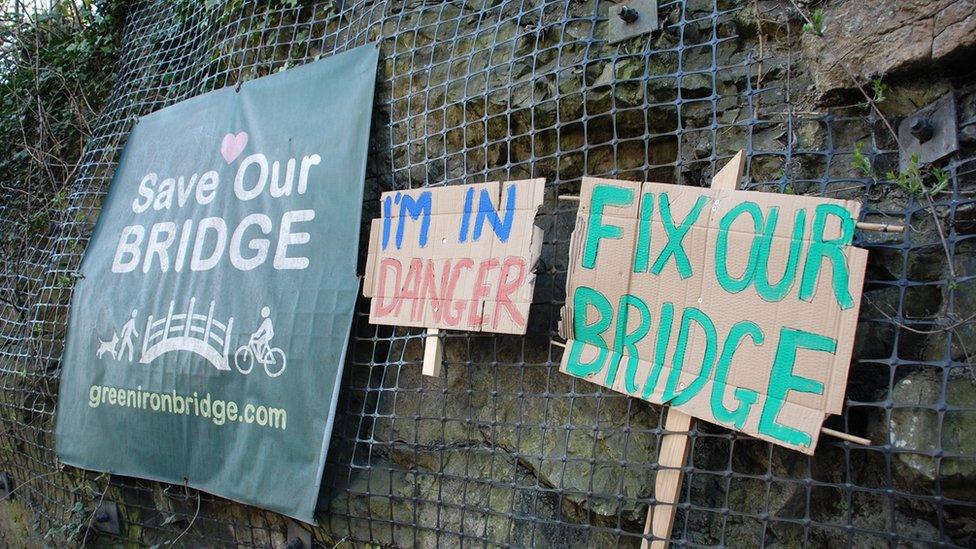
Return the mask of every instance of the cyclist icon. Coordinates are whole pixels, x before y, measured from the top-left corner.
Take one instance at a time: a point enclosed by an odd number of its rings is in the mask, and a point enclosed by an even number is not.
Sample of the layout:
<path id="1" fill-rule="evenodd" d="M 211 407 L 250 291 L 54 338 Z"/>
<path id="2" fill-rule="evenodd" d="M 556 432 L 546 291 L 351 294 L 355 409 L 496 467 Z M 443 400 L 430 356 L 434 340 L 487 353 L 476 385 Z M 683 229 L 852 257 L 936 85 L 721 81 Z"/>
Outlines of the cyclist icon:
<path id="1" fill-rule="evenodd" d="M 251 335 L 247 344 L 240 347 L 236 350 L 234 357 L 235 367 L 243 374 L 249 374 L 256 362 L 262 364 L 266 373 L 270 377 L 277 377 L 286 369 L 286 357 L 282 349 L 270 346 L 270 342 L 274 335 L 273 323 L 270 318 L 270 309 L 267 305 L 261 308 L 262 321 L 257 330 Z"/>

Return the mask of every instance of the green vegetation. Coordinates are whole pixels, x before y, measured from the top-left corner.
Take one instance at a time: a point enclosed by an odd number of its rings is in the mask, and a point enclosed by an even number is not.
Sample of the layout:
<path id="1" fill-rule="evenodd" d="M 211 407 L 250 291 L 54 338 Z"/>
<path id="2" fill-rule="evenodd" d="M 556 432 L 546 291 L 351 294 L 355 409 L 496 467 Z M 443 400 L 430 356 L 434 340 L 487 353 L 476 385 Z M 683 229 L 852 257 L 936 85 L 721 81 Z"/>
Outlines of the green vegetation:
<path id="1" fill-rule="evenodd" d="M 105 0 L 54 0 L 49 11 L 8 13 L 0 21 L 0 144 L 0 203 L 8 206 L 1 214 L 19 230 L 0 234 L 0 248 L 8 253 L 15 252 L 28 236 L 34 238 L 49 233 L 53 222 L 68 205 L 68 185 L 76 173 L 86 141 L 90 136 L 90 127 L 112 88 L 123 18 L 122 2 Z"/>
<path id="2" fill-rule="evenodd" d="M 883 82 L 882 77 L 876 77 L 871 80 L 871 85 L 873 96 L 868 100 L 861 102 L 858 106 L 863 109 L 869 109 L 872 102 L 876 105 L 883 102 L 887 99 L 888 86 Z"/>
<path id="3" fill-rule="evenodd" d="M 0 144 L 0 263 L 0 274 L 23 273 L 32 267 L 25 263 L 31 246 L 43 247 L 60 220 L 64 222 L 71 202 L 69 186 L 75 178 L 94 123 L 113 87 L 124 15 L 123 2 L 116 0 L 52 0 L 49 10 L 34 10 L 32 2 L 5 2 L 0 17 Z M 18 522 L 19 532 L 6 532 L 24 545 L 51 546 L 79 545 L 83 541 L 92 512 L 92 493 L 100 484 L 91 475 L 59 476 L 59 483 L 68 483 L 75 500 L 67 499 L 57 522 L 36 517 Z M 5 443 L 0 450 L 0 461 L 15 466 L 22 491 L 35 490 L 57 472 L 39 461 L 22 459 L 23 446 Z M 12 442 L 37 436 L 38 428 L 48 430 L 54 426 L 21 413 L 15 400 L 2 406 L 4 439 Z M 9 395 L 50 393 L 45 381 L 22 360 L 13 370 L 7 364 Z M 0 296 L 0 306 L 19 312 L 30 298 L 21 293 L 19 285 L 9 285 Z M 45 323 L 30 323 L 30 336 L 37 338 L 43 336 Z M 60 287 L 70 287 L 75 279 L 64 273 L 53 282 Z M 73 238 L 67 251 L 78 254 L 80 246 Z M 73 216 L 74 221 L 87 220 L 80 211 Z M 7 504 L 7 517 L 12 508 Z"/>
<path id="4" fill-rule="evenodd" d="M 803 25 L 802 30 L 805 33 L 810 33 L 815 34 L 818 36 L 823 36 L 826 29 L 825 16 L 823 8 L 817 8 L 811 15 L 808 21 Z"/>
<path id="5" fill-rule="evenodd" d="M 896 173 L 894 170 L 888 170 L 885 174 L 885 179 L 892 181 L 914 198 L 918 199 L 924 197 L 926 193 L 934 195 L 945 190 L 950 181 L 950 174 L 945 169 L 936 167 L 925 169 L 921 167 L 918 155 L 914 154 L 910 159 L 909 165 L 903 170 Z M 852 162 L 855 168 L 866 177 L 878 179 L 870 160 L 864 153 L 864 143 L 859 141 L 856 145 L 852 157 Z M 925 181 L 931 177 L 932 182 L 931 186 L 926 186 Z"/>

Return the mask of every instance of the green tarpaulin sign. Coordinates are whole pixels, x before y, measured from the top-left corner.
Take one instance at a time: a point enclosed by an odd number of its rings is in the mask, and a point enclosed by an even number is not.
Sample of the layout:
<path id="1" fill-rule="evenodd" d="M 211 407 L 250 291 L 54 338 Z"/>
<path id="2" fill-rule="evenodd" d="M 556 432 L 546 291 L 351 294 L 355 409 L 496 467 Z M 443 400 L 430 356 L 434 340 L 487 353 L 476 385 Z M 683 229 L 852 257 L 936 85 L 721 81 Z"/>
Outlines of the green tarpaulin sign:
<path id="1" fill-rule="evenodd" d="M 131 133 L 84 258 L 73 298 L 64 354 L 56 432 L 58 454 L 68 465 L 191 486 L 311 522 L 322 476 L 358 284 L 356 269 L 368 135 L 378 53 L 372 44 L 301 67 L 187 100 L 142 118 Z"/>

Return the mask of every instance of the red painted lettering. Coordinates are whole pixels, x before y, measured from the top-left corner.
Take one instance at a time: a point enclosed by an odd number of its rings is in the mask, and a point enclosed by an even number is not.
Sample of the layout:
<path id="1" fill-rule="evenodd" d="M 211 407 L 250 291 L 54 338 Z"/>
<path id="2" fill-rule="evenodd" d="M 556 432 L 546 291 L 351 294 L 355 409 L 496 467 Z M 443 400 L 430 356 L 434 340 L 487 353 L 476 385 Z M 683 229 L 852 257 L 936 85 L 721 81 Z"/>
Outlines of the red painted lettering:
<path id="1" fill-rule="evenodd" d="M 480 326 L 483 322 L 482 312 L 484 299 L 488 296 L 490 289 L 485 280 L 490 270 L 499 267 L 499 260 L 495 258 L 489 258 L 481 262 L 478 272 L 471 300 L 469 315 L 469 325 L 473 327 Z"/>
<path id="2" fill-rule="evenodd" d="M 411 311 L 410 316 L 412 320 L 419 320 L 422 307 L 417 307 L 420 301 L 419 297 L 421 280 L 423 267 L 423 260 L 419 258 L 414 258 L 411 261 L 400 295 L 401 299 L 396 308 L 395 314 L 399 316 L 402 300 L 409 300 L 411 304 Z"/>
<path id="3" fill-rule="evenodd" d="M 456 326 L 458 325 L 465 306 L 464 300 L 454 300 L 454 295 L 456 288 L 462 269 L 469 269 L 474 266 L 474 261 L 470 258 L 465 257 L 458 260 L 451 269 L 450 276 L 445 285 L 445 277 L 442 278 L 441 298 L 442 296 L 444 306 L 442 308 L 443 322 L 451 326 Z M 447 262 L 444 268 L 446 273 L 451 262 Z"/>
<path id="4" fill-rule="evenodd" d="M 439 321 L 440 311 L 439 300 L 436 291 L 433 260 L 428 259 L 423 272 L 423 277 L 418 302 L 423 306 L 419 307 L 421 316 L 426 308 L 426 304 L 429 299 L 434 309 L 434 321 Z M 422 318 L 418 315 L 415 320 L 419 320 Z"/>
<path id="5" fill-rule="evenodd" d="M 518 290 L 525 279 L 526 274 L 525 259 L 517 256 L 508 256 L 502 265 L 499 283 L 496 295 L 496 304 L 493 317 L 493 328 L 497 328 L 499 321 L 499 316 L 500 312 L 503 307 L 507 310 L 510 318 L 517 326 L 525 326 L 525 320 L 511 300 L 510 295 Z M 513 280 L 509 281 L 509 276 L 513 268 L 517 268 L 517 274 Z"/>
<path id="6" fill-rule="evenodd" d="M 399 280 L 402 268 L 400 261 L 394 258 L 388 257 L 384 257 L 380 263 L 379 285 L 373 300 L 374 314 L 379 317 L 387 316 L 399 307 L 400 298 L 399 293 Z M 391 270 L 395 273 L 392 294 L 387 293 L 387 277 Z M 385 304 L 384 297 L 390 298 Z"/>

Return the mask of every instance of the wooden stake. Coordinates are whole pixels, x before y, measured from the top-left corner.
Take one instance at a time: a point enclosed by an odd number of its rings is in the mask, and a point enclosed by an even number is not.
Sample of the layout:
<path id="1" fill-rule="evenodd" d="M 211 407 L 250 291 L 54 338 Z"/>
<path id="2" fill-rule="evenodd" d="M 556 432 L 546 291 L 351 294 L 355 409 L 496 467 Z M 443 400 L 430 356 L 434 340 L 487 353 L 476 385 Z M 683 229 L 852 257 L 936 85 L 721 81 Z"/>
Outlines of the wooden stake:
<path id="1" fill-rule="evenodd" d="M 654 496 L 657 503 L 648 510 L 641 549 L 665 549 L 669 544 L 683 479 L 683 469 L 687 460 L 690 443 L 689 433 L 693 425 L 694 417 L 669 407 L 666 412 L 665 427 L 666 434 L 662 436 L 658 457 L 659 468 L 656 474 Z M 715 176 L 710 184 L 713 189 L 735 190 L 743 172 L 745 155 L 744 151 L 739 151 Z M 863 222 L 856 225 L 858 229 L 883 232 L 904 232 L 905 226 Z M 822 427 L 822 433 L 857 444 L 870 445 L 870 440 Z M 557 199 L 567 201 L 580 201 L 579 196 L 559 195 Z M 565 348 L 565 344 L 552 340 L 552 344 Z"/>
<path id="2" fill-rule="evenodd" d="M 905 233 L 905 227 L 901 225 L 892 225 L 885 223 L 880 223 L 858 222 L 855 227 L 860 230 L 891 233 Z"/>
<path id="3" fill-rule="evenodd" d="M 839 431 L 838 431 L 824 427 L 821 428 L 821 433 L 856 444 L 866 446 L 872 445 L 872 441 L 866 438 L 860 437 Z"/>
<path id="4" fill-rule="evenodd" d="M 645 524 L 645 536 L 652 534 L 656 539 L 650 542 L 645 538 L 642 542 L 642 549 L 663 549 L 668 546 L 683 479 L 683 468 L 686 463 L 690 441 L 688 433 L 692 429 L 693 417 L 680 411 L 669 408 L 666 412 L 665 430 L 671 433 L 663 435 L 658 457 L 659 468 L 655 480 L 655 496 L 657 503 L 648 512 Z"/>
<path id="5" fill-rule="evenodd" d="M 694 417 L 674 409 L 668 409 L 664 428 L 666 432 L 662 439 L 658 460 L 659 467 L 655 480 L 655 497 L 658 503 L 647 513 L 645 524 L 645 538 L 642 542 L 642 549 L 662 549 L 667 547 L 673 524 L 681 487 L 683 472 L 690 444 L 688 433 L 691 429 Z M 823 427 L 821 433 L 856 444 L 868 446 L 872 444 L 871 440 Z M 566 349 L 566 343 L 551 339 L 550 344 Z M 657 538 L 649 543 L 646 537 L 649 533 Z"/>
<path id="6" fill-rule="evenodd" d="M 674 409 L 668 409 L 665 428 L 668 433 L 663 436 L 658 459 L 659 468 L 655 480 L 655 497 L 658 503 L 653 507 L 653 512 L 649 511 L 645 523 L 645 535 L 650 532 L 657 538 L 649 543 L 647 539 L 642 540 L 642 549 L 665 549 L 668 545 L 681 488 L 684 467 L 686 462 L 690 440 L 687 433 L 691 428 L 694 417 Z M 870 440 L 823 427 L 821 433 L 862 445 L 871 445 Z"/>
<path id="7" fill-rule="evenodd" d="M 688 433 L 692 429 L 693 417 L 678 410 L 668 408 L 664 427 L 669 433 L 662 437 L 658 458 L 659 469 L 656 475 L 654 496 L 657 502 L 653 507 L 649 508 L 644 531 L 645 538 L 642 542 L 642 549 L 663 549 L 668 546 L 683 478 L 683 470 L 687 457 L 690 440 Z M 745 153 L 740 150 L 715 176 L 710 184 L 713 189 L 732 190 L 736 189 L 743 172 Z M 647 539 L 651 534 L 656 539 L 649 543 Z"/>
<path id="8" fill-rule="evenodd" d="M 429 328 L 427 332 L 424 352 L 423 375 L 437 377 L 441 376 L 443 352 L 443 342 L 439 336 L 439 329 L 433 328 Z"/>

